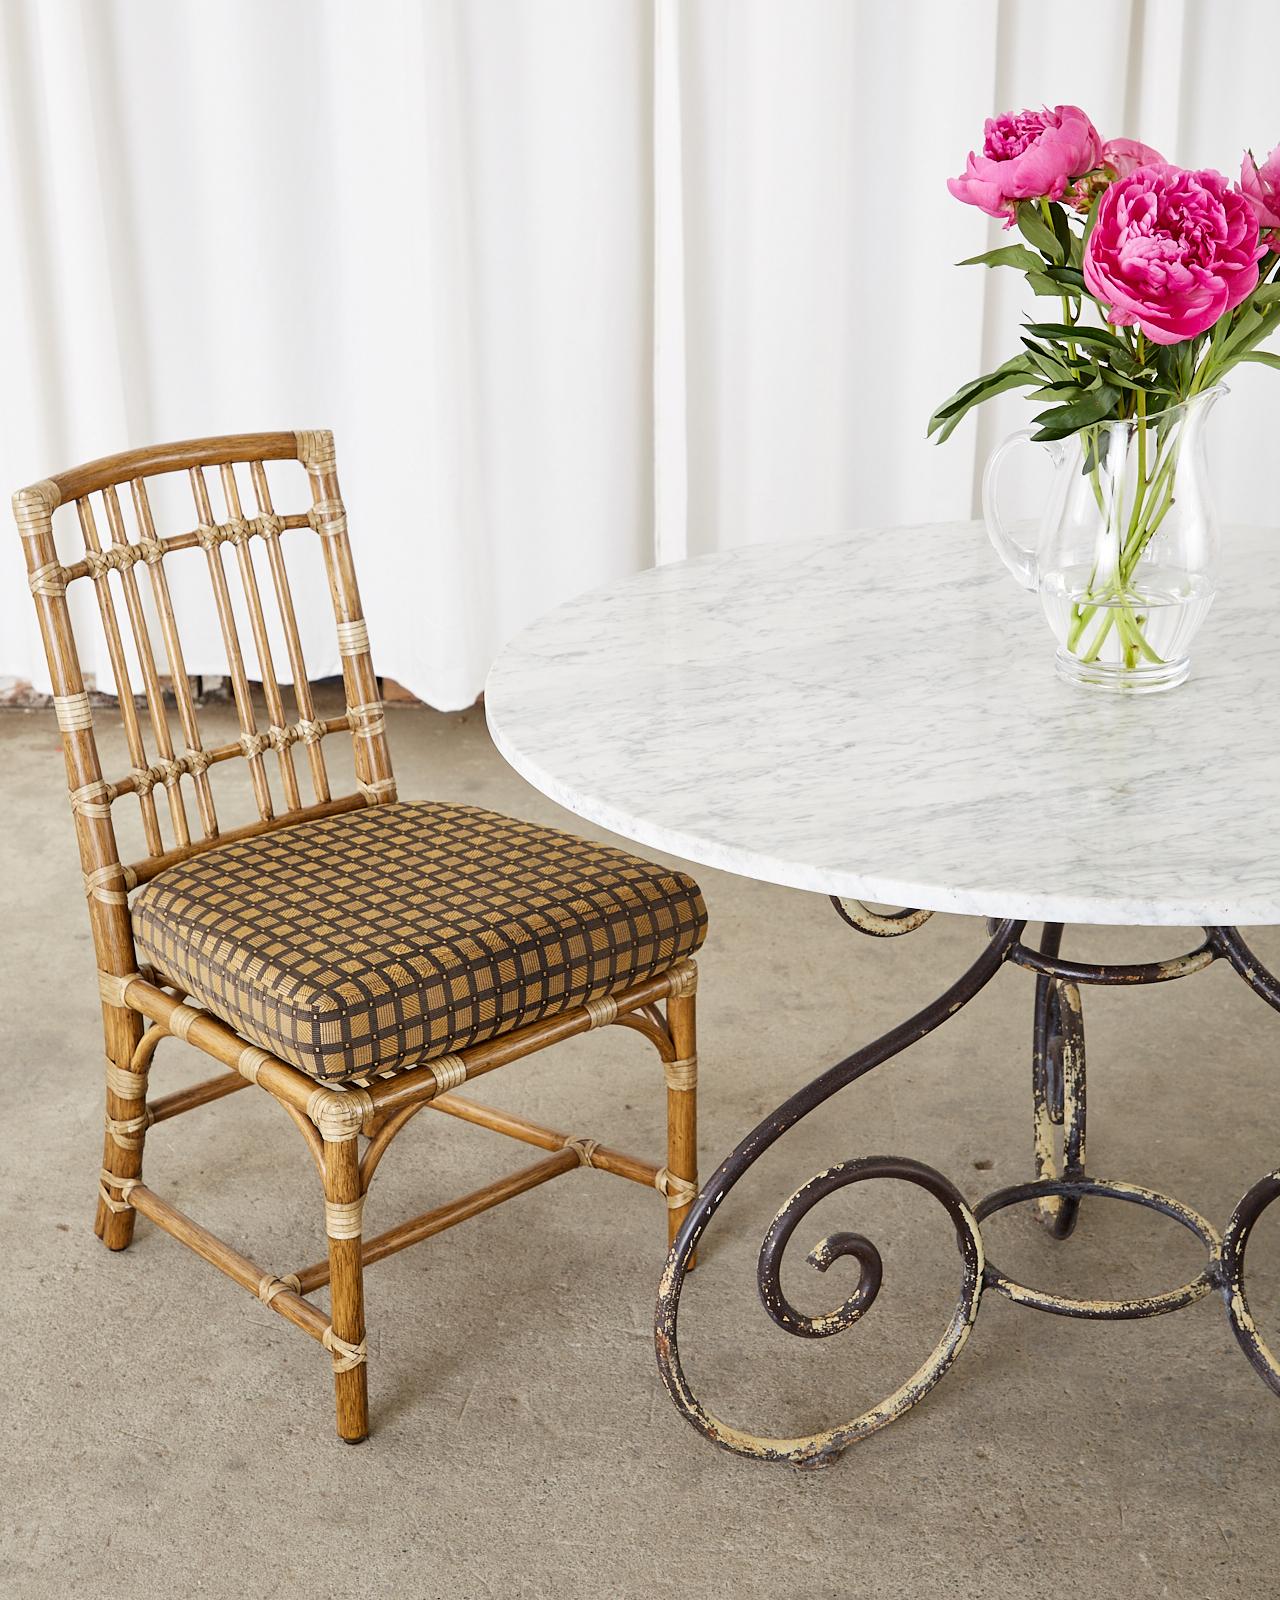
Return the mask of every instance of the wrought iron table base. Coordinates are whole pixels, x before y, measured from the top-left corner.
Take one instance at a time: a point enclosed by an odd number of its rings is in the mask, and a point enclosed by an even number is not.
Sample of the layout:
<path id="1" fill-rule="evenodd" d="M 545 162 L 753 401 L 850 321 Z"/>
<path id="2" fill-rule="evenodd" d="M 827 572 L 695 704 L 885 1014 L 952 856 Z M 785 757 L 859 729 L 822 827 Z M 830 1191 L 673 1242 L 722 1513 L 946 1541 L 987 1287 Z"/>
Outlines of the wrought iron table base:
<path id="1" fill-rule="evenodd" d="M 1023 942 L 1024 921 L 989 922 L 989 943 L 969 969 L 938 998 L 901 1024 L 836 1064 L 785 1101 L 748 1135 L 707 1181 L 673 1247 L 657 1301 L 656 1343 L 660 1373 L 678 1409 L 706 1438 L 739 1455 L 809 1467 L 823 1466 L 918 1403 L 948 1371 L 969 1336 L 984 1291 L 993 1291 L 1018 1304 L 1064 1316 L 1102 1320 L 1145 1318 L 1179 1310 L 1219 1290 L 1235 1336 L 1257 1373 L 1280 1395 L 1280 1362 L 1264 1342 L 1249 1310 L 1244 1280 L 1245 1255 L 1252 1226 L 1280 1193 L 1280 1170 L 1263 1176 L 1241 1199 L 1221 1236 L 1209 1222 L 1176 1200 L 1144 1187 L 1090 1176 L 1085 1171 L 1086 1074 L 1081 985 L 1150 984 L 1182 978 L 1223 959 L 1270 1005 L 1280 1011 L 1280 981 L 1259 962 L 1233 927 L 1207 927 L 1203 944 L 1169 961 L 1131 965 L 1100 965 L 1061 958 L 1062 925 L 1046 923 L 1039 950 Z M 791 1128 L 830 1097 L 926 1036 L 963 1007 L 1009 962 L 1036 973 L 1032 1067 L 1035 1179 L 990 1193 L 972 1209 L 953 1182 L 923 1162 L 873 1155 L 845 1161 L 812 1178 L 791 1196 L 775 1217 L 761 1245 L 756 1278 L 766 1314 L 784 1331 L 803 1338 L 826 1338 L 850 1328 L 871 1308 L 880 1290 L 883 1264 L 875 1243 L 861 1233 L 837 1232 L 820 1239 L 807 1258 L 821 1272 L 845 1256 L 859 1264 L 858 1286 L 835 1310 L 812 1317 L 795 1308 L 781 1287 L 781 1264 L 790 1240 L 803 1219 L 824 1197 L 856 1183 L 886 1177 L 915 1184 L 940 1202 L 955 1230 L 962 1271 L 957 1304 L 943 1335 L 923 1364 L 889 1397 L 851 1421 L 802 1438 L 758 1437 L 711 1416 L 691 1390 L 680 1360 L 677 1331 L 680 1296 L 699 1240 L 726 1197 L 754 1162 Z M 1015 1203 L 1034 1202 L 1038 1218 L 1057 1239 L 1070 1235 L 1085 1196 L 1113 1198 L 1157 1211 L 1177 1221 L 1204 1244 L 1208 1261 L 1196 1278 L 1161 1294 L 1117 1300 L 1079 1300 L 1033 1289 L 1010 1279 L 985 1255 L 980 1224 Z M 884 938 L 914 931 L 931 913 L 908 910 L 885 916 L 832 898 L 841 917 L 859 931 Z"/>

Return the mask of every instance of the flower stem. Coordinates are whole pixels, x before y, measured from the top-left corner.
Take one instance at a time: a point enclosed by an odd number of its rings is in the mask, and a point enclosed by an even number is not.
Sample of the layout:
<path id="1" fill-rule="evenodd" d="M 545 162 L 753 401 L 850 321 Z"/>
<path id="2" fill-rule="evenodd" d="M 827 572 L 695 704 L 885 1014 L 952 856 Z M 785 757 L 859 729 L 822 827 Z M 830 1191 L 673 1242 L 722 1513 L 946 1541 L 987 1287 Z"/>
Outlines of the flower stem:
<path id="1" fill-rule="evenodd" d="M 1105 562 L 1106 577 L 1101 593 L 1096 590 L 1101 563 L 1097 557 L 1085 593 L 1087 600 L 1074 602 L 1065 648 L 1086 663 L 1095 662 L 1114 628 L 1126 667 L 1133 669 L 1141 658 L 1156 664 L 1162 659 L 1146 639 L 1146 605 L 1132 587 L 1139 563 L 1172 506 L 1181 437 L 1173 430 L 1160 445 L 1158 434 L 1154 459 L 1149 458 L 1145 394 L 1137 398 L 1136 473 L 1132 505 L 1124 538 Z M 1094 488 L 1105 529 L 1112 528 L 1100 486 L 1095 480 Z M 1085 643 L 1085 635 L 1096 617 L 1099 622 L 1091 639 Z M 1115 533 L 1108 533 L 1107 543 L 1111 546 Z"/>
<path id="2" fill-rule="evenodd" d="M 1059 297 L 1064 324 L 1074 325 L 1075 320 L 1069 296 L 1065 289 Z M 1042 196 L 1039 202 L 1043 219 L 1047 227 L 1056 235 L 1048 199 Z M 1073 361 L 1076 357 L 1076 345 L 1069 337 L 1066 342 L 1069 355 Z"/>
<path id="3" fill-rule="evenodd" d="M 1148 486 L 1146 480 L 1146 447 L 1147 443 L 1146 390 L 1139 390 L 1137 396 L 1137 476 L 1126 546 L 1132 541 L 1141 517 L 1144 499 Z M 1145 338 L 1140 330 L 1137 336 L 1137 357 L 1140 364 L 1145 361 Z"/>

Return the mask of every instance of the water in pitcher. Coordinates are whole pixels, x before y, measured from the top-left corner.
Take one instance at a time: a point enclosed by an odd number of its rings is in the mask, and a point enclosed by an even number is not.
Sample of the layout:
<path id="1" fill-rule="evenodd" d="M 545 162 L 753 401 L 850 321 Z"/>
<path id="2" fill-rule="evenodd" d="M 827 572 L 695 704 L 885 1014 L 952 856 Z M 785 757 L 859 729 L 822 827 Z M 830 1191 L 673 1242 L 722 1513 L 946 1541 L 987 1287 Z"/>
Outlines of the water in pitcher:
<path id="1" fill-rule="evenodd" d="M 1039 590 L 1043 609 L 1062 650 L 1080 662 L 1089 659 L 1105 666 L 1124 663 L 1126 629 L 1115 624 L 1128 622 L 1128 637 L 1133 638 L 1135 627 L 1158 662 L 1172 665 L 1185 659 L 1191 642 L 1212 603 L 1214 586 L 1207 577 L 1154 563 L 1144 564 L 1121 596 L 1107 595 L 1091 565 L 1084 563 L 1041 574 Z"/>

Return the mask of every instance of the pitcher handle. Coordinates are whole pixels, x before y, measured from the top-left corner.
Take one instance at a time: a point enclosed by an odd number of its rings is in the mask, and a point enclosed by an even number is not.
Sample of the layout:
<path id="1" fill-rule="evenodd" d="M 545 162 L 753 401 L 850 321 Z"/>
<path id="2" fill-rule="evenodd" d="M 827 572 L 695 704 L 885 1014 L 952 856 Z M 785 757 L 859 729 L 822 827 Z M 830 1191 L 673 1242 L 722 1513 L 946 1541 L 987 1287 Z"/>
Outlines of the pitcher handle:
<path id="1" fill-rule="evenodd" d="M 1034 430 L 1028 429 L 1010 435 L 990 456 L 984 472 L 982 484 L 982 505 L 985 524 L 991 543 L 1016 580 L 1025 588 L 1033 590 L 1037 587 L 1038 567 L 1036 551 L 1019 544 L 1007 530 L 997 510 L 997 477 L 1003 463 L 1013 448 L 1031 441 Z"/>

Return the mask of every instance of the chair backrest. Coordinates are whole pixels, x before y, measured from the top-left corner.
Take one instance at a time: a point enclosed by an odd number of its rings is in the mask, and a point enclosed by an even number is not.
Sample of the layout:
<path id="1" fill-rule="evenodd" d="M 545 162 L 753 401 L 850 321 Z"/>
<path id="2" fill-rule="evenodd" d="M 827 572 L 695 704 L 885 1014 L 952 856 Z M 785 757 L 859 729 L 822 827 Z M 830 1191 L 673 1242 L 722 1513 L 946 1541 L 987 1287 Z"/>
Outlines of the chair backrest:
<path id="1" fill-rule="evenodd" d="M 305 431 L 237 435 L 186 441 L 107 457 L 16 492 L 13 502 L 48 660 L 100 967 L 113 972 L 133 970 L 126 894 L 130 888 L 194 853 L 269 829 L 395 799 L 385 728 L 352 561 L 331 432 Z M 188 549 L 204 556 L 241 734 L 236 742 L 207 748 L 201 734 L 166 569 L 166 559 Z M 345 716 L 317 719 L 284 558 L 291 529 L 318 535 L 335 613 L 346 704 Z M 104 777 L 67 597 L 68 586 L 87 578 L 95 591 L 132 769 L 110 782 Z M 210 776 L 220 762 L 247 760 L 259 821 L 220 831 Z M 147 482 L 161 475 L 186 473 L 194 501 L 195 527 L 163 536 L 157 534 Z M 289 721 L 274 664 L 259 572 L 251 545 L 261 539 L 289 662 L 296 719 Z M 273 505 L 264 462 L 296 461 L 306 470 L 311 504 L 305 511 L 278 511 Z M 349 729 L 353 741 L 356 793 L 333 797 L 322 749 L 324 736 Z M 111 806 L 128 794 L 138 799 L 147 856 L 131 864 L 120 861 Z M 60 563 L 53 535 L 54 512 L 75 503 L 85 555 L 70 565 Z M 250 673 L 237 624 L 237 608 L 249 621 L 256 671 Z M 251 676 L 262 682 L 268 725 L 261 728 L 251 695 Z M 292 746 L 304 748 L 312 798 L 303 796 Z M 163 694 L 167 678 L 175 701 L 179 738 L 171 730 Z M 224 520 L 215 515 L 206 471 L 215 468 Z M 234 547 L 233 574 L 244 605 L 235 605 L 223 545 Z M 257 512 L 246 516 L 241 494 L 247 472 Z M 146 712 L 138 714 L 129 660 L 137 669 Z M 156 789 L 164 791 L 170 844 L 164 838 Z M 127 483 L 132 507 L 129 529 L 119 491 Z M 283 804 L 273 799 L 269 777 L 276 767 Z M 192 787 L 197 828 L 188 812 L 184 781 Z M 137 567 L 146 567 L 149 593 L 144 597 Z M 128 636 L 122 630 L 116 591 L 122 600 Z"/>

